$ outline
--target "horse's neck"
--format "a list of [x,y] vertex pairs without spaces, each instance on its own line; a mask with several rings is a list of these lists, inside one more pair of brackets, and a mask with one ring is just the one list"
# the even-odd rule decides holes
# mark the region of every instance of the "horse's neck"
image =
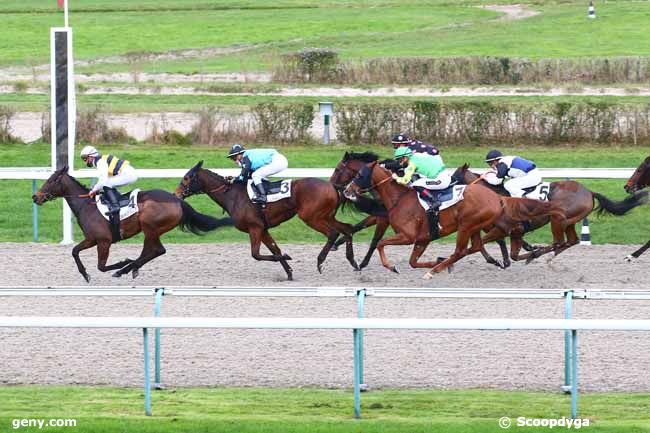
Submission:
[[[200,178],[203,190],[219,205],[230,214],[232,208],[233,202],[231,195],[226,192],[227,186],[226,186],[220,191],[213,191],[224,185],[225,180],[218,179],[215,174],[205,170],[201,180]],[[231,189],[233,189],[235,185],[231,185]]]
[[391,180],[386,181],[386,176],[382,179],[378,179],[379,176],[374,175],[372,179],[373,184],[378,185],[375,189],[379,195],[385,207],[389,210],[393,209],[404,195],[411,191],[410,189],[405,186],[400,185],[395,182],[389,181]]
[[68,175],[63,181],[63,190],[65,197],[64,197],[68,205],[77,217],[83,206],[89,202],[88,198],[83,198],[78,196],[88,194],[89,190],[83,187],[70,177]]

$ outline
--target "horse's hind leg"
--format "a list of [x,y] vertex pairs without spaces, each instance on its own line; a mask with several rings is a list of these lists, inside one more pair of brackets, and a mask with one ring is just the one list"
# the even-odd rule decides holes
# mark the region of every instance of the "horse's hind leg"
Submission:
[[289,281],[293,281],[292,273],[292,269],[287,260],[292,259],[287,255],[282,253],[279,247],[275,241],[269,233],[265,230],[262,234],[262,241],[269,250],[276,256],[281,257],[280,262],[286,273]]
[[626,261],[631,262],[633,258],[635,259],[642,255],[644,252],[650,248],[650,241],[648,241],[648,242],[636,251],[630,255],[626,256],[625,259]]
[[85,267],[81,261],[79,256],[79,252],[86,249],[90,248],[96,245],[96,241],[89,239],[85,239],[75,246],[72,251],[72,255],[78,268],[78,270],[82,275],[86,281],[86,282],[90,283],[90,277],[87,273]]
[[468,230],[459,230],[457,237],[456,248],[453,254],[449,257],[435,266],[434,265],[433,269],[424,275],[424,279],[430,279],[433,277],[433,273],[438,273],[445,269],[465,256],[481,251],[483,245],[480,234],[480,229],[471,235],[472,244],[471,248],[467,248],[470,238]]
[[332,227],[344,236],[346,244],[346,257],[348,261],[355,270],[360,270],[360,269],[354,258],[354,253],[352,239],[353,228],[349,224],[343,223],[337,220],[332,216],[330,220],[327,223],[328,226]]
[[166,250],[160,241],[160,236],[156,229],[149,227],[143,227],[143,230],[145,237],[143,248],[140,256],[131,263],[128,264],[114,274],[112,275],[115,277],[119,277],[132,271],[132,277],[135,278],[138,276],[139,270],[142,266],[157,257],[166,253]]

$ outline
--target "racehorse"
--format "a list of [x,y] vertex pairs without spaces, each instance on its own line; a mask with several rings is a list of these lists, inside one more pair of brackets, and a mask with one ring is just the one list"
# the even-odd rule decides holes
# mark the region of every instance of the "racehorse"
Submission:
[[[650,156],[648,156],[639,166],[624,186],[625,191],[632,194],[650,185]],[[650,248],[650,239],[648,242],[636,251],[625,258],[628,262],[639,257],[643,253]]]
[[[330,182],[339,190],[343,190],[355,177],[364,166],[378,160],[378,156],[371,152],[356,153],[352,152],[346,152],[343,158],[337,165],[334,172],[330,178]],[[385,232],[389,225],[386,209],[382,206],[381,213],[377,212],[368,212],[372,215],[355,226],[355,229],[368,227],[373,224],[377,224],[376,230],[369,249],[368,254],[360,267],[363,268],[368,262],[372,253]],[[495,240],[500,247],[503,258],[502,264],[505,269],[510,266],[510,262],[506,245],[502,238]],[[384,167],[389,169],[394,172],[400,168],[396,162],[391,160],[381,162]],[[357,196],[355,203],[359,208],[362,203],[361,200],[374,201],[363,196]],[[372,194],[377,193],[373,189]],[[343,241],[337,241],[336,245]]]
[[[338,203],[338,194],[329,182],[316,178],[304,178],[291,182],[291,196],[276,202],[268,203],[264,210],[250,201],[246,188],[246,183],[233,183],[216,173],[202,168],[203,160],[189,170],[180,182],[176,190],[176,196],[181,199],[197,194],[205,193],[232,217],[238,230],[248,233],[250,238],[252,255],[255,260],[280,262],[286,273],[289,280],[293,280],[293,270],[287,262],[292,259],[287,255],[283,254],[268,230],[297,215],[309,226],[327,237],[327,242],[317,258],[317,270],[322,273],[322,265],[339,234],[344,236],[346,244],[346,257],[355,270],[359,268],[354,258],[352,240],[353,226],[334,219]],[[261,243],[264,243],[273,255],[260,255]]]
[[[576,181],[551,182],[547,196],[549,200],[563,210],[567,219],[565,231],[566,241],[555,249],[555,256],[580,242],[576,231],[575,224],[581,221],[594,210],[594,200],[598,202],[596,210],[599,214],[606,213],[618,216],[624,215],[637,206],[643,204],[645,200],[644,195],[638,194],[627,198],[620,202],[613,201],[601,194],[591,191]],[[515,223],[516,227],[502,227],[504,237],[509,230],[517,230],[522,234],[536,229],[545,225],[550,221],[547,215],[529,220],[524,228],[520,222]],[[550,251],[547,249],[536,249],[526,255],[519,255],[521,242],[514,237],[512,241],[511,256],[513,260],[532,259],[540,256]],[[477,181],[480,176],[469,170],[469,165],[465,164],[457,169],[454,174],[455,178],[464,183],[469,184]],[[509,194],[502,185],[494,186],[481,179],[480,183],[501,195],[508,196]],[[489,235],[484,238],[484,243],[493,240],[493,236]]]
[[[389,226],[389,222],[386,209],[377,199],[359,196],[353,201],[349,200],[341,193],[342,205],[344,208],[348,203],[352,203],[355,208],[370,215],[360,222],[353,226],[354,233],[371,226],[376,225],[375,230],[368,252],[359,266],[360,270],[366,267],[379,241],[383,236]],[[357,175],[359,170],[368,163],[378,160],[378,155],[371,152],[356,153],[354,152],[345,152],[343,158],[337,165],[333,173],[330,178],[330,182],[338,192],[342,192],[350,181]],[[335,242],[335,248],[344,242],[344,238]]]
[[90,277],[79,257],[80,251],[97,246],[98,260],[98,269],[102,272],[119,269],[112,277],[119,277],[130,272],[135,279],[143,265],[166,252],[160,240],[161,235],[180,225],[182,229],[198,234],[216,229],[220,227],[232,225],[231,218],[217,219],[199,213],[189,205],[168,192],[160,190],[141,191],[138,195],[139,212],[121,221],[121,239],[127,239],[142,231],[144,235],[144,245],[140,255],[136,260],[127,259],[110,265],[106,265],[113,238],[109,223],[101,214],[97,207],[96,202],[88,196],[89,190],[68,173],[68,167],[66,166],[52,174],[42,187],[32,197],[35,204],[40,205],[59,197],[65,198],[86,238],[73,248],[72,254],[79,271],[86,281],[90,283]]
[[[551,214],[561,222],[564,218],[563,213],[555,208],[553,204],[534,200],[502,197],[482,185],[470,185],[465,188],[463,201],[439,212],[440,237],[442,237],[458,231],[455,251],[450,257],[433,262],[418,262],[419,259],[432,239],[429,233],[428,220],[414,190],[398,184],[392,180],[392,173],[375,161],[362,169],[345,190],[345,195],[352,199],[361,193],[375,189],[388,211],[390,223],[396,234],[379,242],[377,247],[383,267],[398,273],[398,269],[387,260],[384,250],[385,245],[404,245],[415,244],[408,264],[415,268],[429,267],[431,271],[425,274],[425,278],[432,278],[432,273],[438,273],[465,256],[480,251],[486,259],[493,264],[500,266],[484,249],[480,234],[483,229],[493,227],[498,219],[504,217],[521,221],[541,215]],[[554,233],[554,239],[562,234]],[[471,248],[466,247],[471,239]]]

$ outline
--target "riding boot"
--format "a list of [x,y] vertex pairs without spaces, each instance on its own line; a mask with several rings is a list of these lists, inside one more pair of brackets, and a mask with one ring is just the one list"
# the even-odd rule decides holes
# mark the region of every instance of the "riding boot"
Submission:
[[254,185],[256,191],[256,195],[253,199],[253,202],[261,204],[266,204],[267,200],[266,194],[263,183],[259,183],[261,184]]
[[430,207],[426,212],[427,217],[429,224],[429,234],[432,241],[440,237],[439,228],[439,212],[438,210],[441,204],[438,200],[433,201],[429,201]]
[[104,195],[108,201],[109,217],[109,221],[113,240],[113,244],[121,239],[120,230],[120,217],[119,219],[120,207],[119,202],[120,198],[120,194],[116,189],[112,188],[104,187]]

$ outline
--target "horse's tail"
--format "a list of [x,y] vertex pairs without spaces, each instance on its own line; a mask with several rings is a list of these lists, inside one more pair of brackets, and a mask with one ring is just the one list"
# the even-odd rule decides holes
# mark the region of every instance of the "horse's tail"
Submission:
[[607,198],[603,195],[592,191],[593,197],[598,201],[598,205],[595,210],[599,216],[605,213],[620,216],[625,214],[632,209],[640,205],[648,202],[648,191],[642,191],[626,198],[622,201],[618,202],[613,201]]
[[185,201],[180,201],[182,212],[182,218],[180,224],[182,231],[190,231],[195,234],[200,235],[216,229],[220,227],[229,226],[233,226],[233,219],[229,217],[225,218],[219,219],[206,215],[200,213],[195,210]]
[[518,221],[527,221],[541,216],[554,215],[565,217],[564,211],[557,205],[552,202],[544,202],[539,200],[524,198],[518,198],[502,197],[503,208],[507,216],[513,220]]

